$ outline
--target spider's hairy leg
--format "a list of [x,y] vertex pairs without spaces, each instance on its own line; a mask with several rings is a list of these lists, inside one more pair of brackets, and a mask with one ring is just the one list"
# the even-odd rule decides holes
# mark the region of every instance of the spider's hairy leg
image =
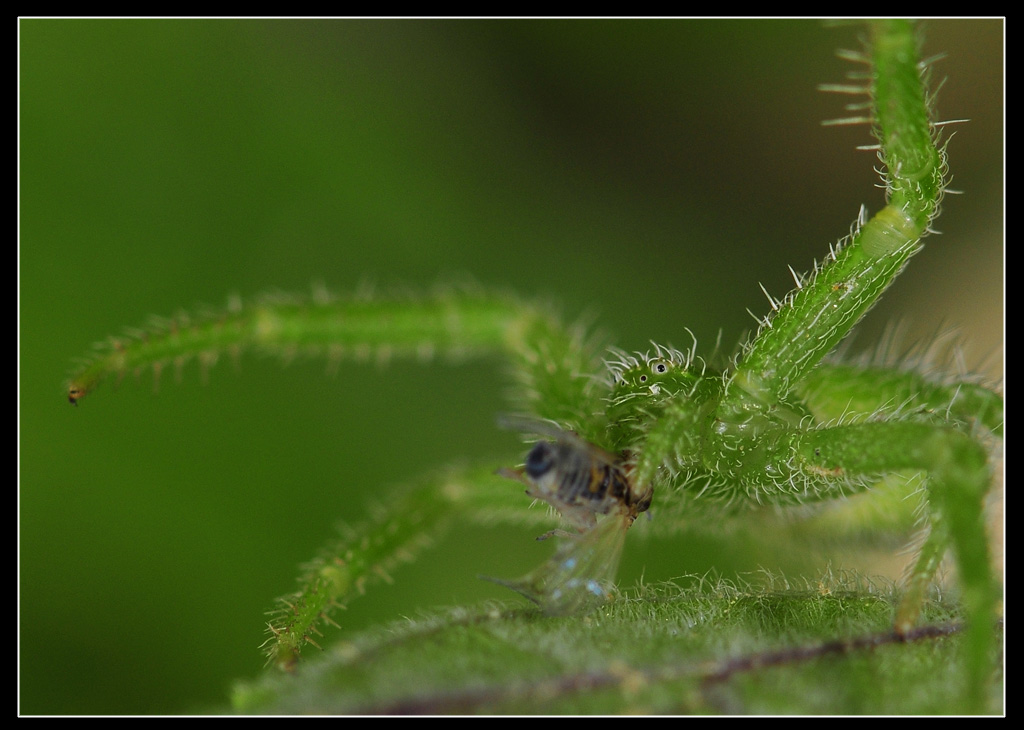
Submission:
[[[962,598],[968,627],[965,641],[967,698],[971,710],[985,707],[984,695],[991,670],[996,642],[993,621],[996,614],[999,590],[991,569],[983,506],[991,480],[987,451],[979,441],[954,428],[909,422],[883,422],[812,430],[791,439],[792,463],[799,465],[800,471],[832,475],[839,480],[881,474],[898,470],[921,470],[927,473],[934,537],[926,543],[915,571],[922,574],[933,572],[940,552],[940,543],[947,539],[955,555],[962,588]],[[907,630],[909,625],[899,626],[904,616],[917,610],[903,605],[897,617],[897,629]]]
[[603,349],[600,337],[588,332],[582,325],[566,327],[550,316],[532,316],[523,320],[507,333],[510,373],[514,386],[509,399],[519,413],[554,422],[592,443],[603,445],[604,417],[603,401],[607,386],[601,354]]
[[323,548],[317,558],[305,566],[296,591],[279,599],[267,625],[269,636],[263,647],[269,662],[286,669],[294,667],[306,642],[315,644],[324,623],[338,625],[331,619],[334,613],[375,583],[390,582],[390,573],[401,564],[414,560],[420,552],[440,537],[454,520],[468,520],[482,524],[515,523],[537,528],[548,523],[548,516],[541,510],[524,510],[519,489],[510,489],[510,481],[495,475],[492,463],[488,465],[453,467],[423,480],[416,485],[399,491],[370,511],[370,517],[359,524],[341,526],[339,538]]
[[538,416],[555,418],[586,407],[600,364],[598,344],[579,327],[567,327],[546,308],[506,294],[468,285],[459,287],[439,287],[429,294],[359,292],[340,296],[318,291],[311,297],[274,294],[244,302],[235,298],[226,309],[179,315],[169,320],[154,321],[149,327],[100,343],[67,382],[67,397],[74,405],[104,381],[150,370],[156,379],[169,365],[180,371],[190,360],[197,359],[204,371],[225,355],[236,357],[247,350],[289,359],[301,356],[321,356],[330,361],[384,362],[401,357],[425,361],[435,358],[459,359],[505,356],[512,358],[521,392],[516,394],[529,408],[545,408]]
[[965,708],[984,713],[996,646],[995,618],[997,613],[999,590],[991,565],[984,516],[985,496],[991,484],[991,469],[985,439],[956,426],[936,423],[934,418],[857,422],[829,427],[815,426],[809,421],[801,429],[771,421],[768,415],[752,411],[753,415],[740,423],[727,423],[716,419],[705,443],[704,463],[717,479],[715,493],[728,499],[730,492],[757,503],[783,505],[819,502],[871,490],[881,478],[895,474],[925,473],[930,534],[921,551],[895,619],[896,630],[906,633],[916,620],[926,587],[947,548],[952,548],[959,574],[967,632],[965,640]]
[[907,366],[905,362],[895,361],[887,365],[837,362],[824,362],[797,384],[795,391],[820,422],[841,421],[845,424],[867,419],[876,420],[912,414],[917,418],[931,417],[940,422],[954,424],[962,429],[986,432],[997,438],[1002,437],[1004,415],[1003,400],[1001,394],[976,379],[950,377],[943,374],[943,369],[927,362]]
[[913,255],[922,249],[922,241],[938,211],[945,184],[946,162],[944,147],[938,144],[938,133],[931,121],[931,100],[926,96],[924,70],[918,63],[918,37],[908,21],[879,21],[871,24],[872,42],[870,53],[873,69],[870,92],[880,159],[884,164],[884,178],[888,204],[868,221],[858,220],[856,229],[846,242],[834,247],[821,265],[774,308],[772,315],[763,320],[756,337],[747,347],[729,385],[724,409],[773,404],[785,398],[849,332],[890,286]]
[[[1003,398],[998,392],[976,381],[943,376],[941,369],[935,369],[927,357],[918,357],[917,369],[903,370],[872,365],[824,363],[799,385],[798,391],[820,422],[832,422],[846,425],[895,420],[934,424],[938,428],[955,428],[960,434],[972,437],[976,447],[996,453],[1003,430]],[[916,623],[929,586],[946,552],[956,536],[951,530],[964,529],[963,525],[954,526],[944,517],[949,509],[942,509],[942,501],[933,497],[938,506],[929,516],[928,535],[918,550],[918,557],[907,577],[904,592],[895,620],[896,629],[905,633]],[[935,489],[935,478],[929,473],[930,492]],[[984,490],[974,496],[983,501]]]
[[[826,364],[794,386],[814,418],[797,428],[777,421],[779,403],[772,403],[762,390],[757,397],[736,384],[767,383],[791,365],[784,347],[772,367],[746,378],[749,361],[740,362],[710,425],[704,462],[727,483],[743,485],[749,499],[775,504],[820,500],[861,491],[893,472],[925,472],[930,533],[923,545],[895,619],[896,629],[905,633],[915,622],[927,587],[948,547],[952,547],[961,582],[968,633],[965,642],[968,707],[983,711],[996,642],[994,629],[999,589],[993,576],[984,521],[984,503],[991,481],[988,446],[1002,433],[1002,399],[997,393],[975,383],[933,379],[916,372]],[[814,340],[820,320],[814,318],[800,335]],[[760,338],[751,349],[762,347]]]

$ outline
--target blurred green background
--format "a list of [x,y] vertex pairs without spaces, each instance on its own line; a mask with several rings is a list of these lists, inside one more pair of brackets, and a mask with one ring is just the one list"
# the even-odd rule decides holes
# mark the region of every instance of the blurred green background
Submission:
[[[270,290],[308,291],[314,281],[342,291],[366,281],[422,287],[455,275],[559,301],[568,315],[592,314],[624,349],[646,349],[651,339],[689,347],[688,326],[708,351],[720,331],[727,350],[768,309],[757,283],[779,297],[792,286],[787,264],[804,271],[844,234],[862,202],[874,213],[882,203],[864,127],[822,128],[851,98],[816,92],[816,83],[841,81],[850,65],[834,57],[835,48],[856,48],[859,29],[801,21],[356,21],[21,20],[20,33],[19,705],[22,713],[172,713],[223,709],[233,680],[260,673],[264,615],[343,519],[355,521],[388,489],[453,460],[494,455],[496,467],[522,455],[514,437],[494,427],[505,387],[497,364],[344,366],[330,378],[322,362],[222,361],[203,385],[193,363],[179,382],[166,373],[155,395],[150,377],[106,385],[72,409],[61,388],[73,361],[101,339],[160,316]],[[955,187],[966,195],[946,198],[940,230],[863,328],[865,345],[895,316],[926,332],[957,325],[1000,375],[1003,289],[1003,22],[928,21],[925,54],[946,53],[934,74],[949,77],[938,99],[942,118],[966,118],[949,149]],[[530,531],[462,526],[339,616],[346,632],[432,606],[514,596],[475,575],[517,576],[539,563]],[[622,581],[666,579],[710,566],[663,543],[630,540]]]

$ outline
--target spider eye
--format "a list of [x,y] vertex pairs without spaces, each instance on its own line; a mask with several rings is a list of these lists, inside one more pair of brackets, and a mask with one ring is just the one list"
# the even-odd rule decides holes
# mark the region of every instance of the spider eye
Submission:
[[536,480],[540,478],[554,467],[554,450],[550,443],[544,442],[538,442],[527,455],[525,463],[525,471],[529,477]]
[[660,373],[665,373],[668,369],[666,364],[663,362],[658,362],[654,368],[655,372]]
[[639,377],[639,381],[642,382],[646,382],[647,378],[647,375],[645,374],[641,374]]

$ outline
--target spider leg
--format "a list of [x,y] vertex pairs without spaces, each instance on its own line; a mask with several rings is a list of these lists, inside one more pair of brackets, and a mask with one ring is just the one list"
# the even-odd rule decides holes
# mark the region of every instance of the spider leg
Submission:
[[916,422],[878,422],[819,429],[795,434],[780,440],[781,448],[790,451],[787,460],[795,475],[812,476],[845,484],[895,471],[925,471],[932,533],[926,541],[909,580],[907,593],[896,617],[896,630],[907,631],[916,618],[926,583],[930,580],[946,547],[951,547],[960,576],[966,621],[967,684],[971,706],[980,706],[996,643],[994,628],[1000,590],[993,575],[984,515],[985,497],[992,480],[987,448],[975,438],[956,428]]

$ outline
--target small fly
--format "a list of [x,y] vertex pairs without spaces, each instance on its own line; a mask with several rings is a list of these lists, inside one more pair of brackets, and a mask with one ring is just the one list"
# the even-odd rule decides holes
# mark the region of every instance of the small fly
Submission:
[[584,440],[577,435],[543,422],[503,419],[503,425],[520,430],[528,430],[555,440],[537,442],[529,452],[522,468],[500,470],[499,474],[519,480],[527,486],[526,494],[553,506],[577,532],[556,530],[543,535],[539,540],[555,535],[565,538],[548,562],[517,581],[494,581],[518,592],[538,604],[550,615],[564,615],[606,601],[614,591],[613,581],[623,549],[625,533],[639,515],[650,507],[653,490],[649,487],[639,487],[631,481],[626,455],[616,456]]

